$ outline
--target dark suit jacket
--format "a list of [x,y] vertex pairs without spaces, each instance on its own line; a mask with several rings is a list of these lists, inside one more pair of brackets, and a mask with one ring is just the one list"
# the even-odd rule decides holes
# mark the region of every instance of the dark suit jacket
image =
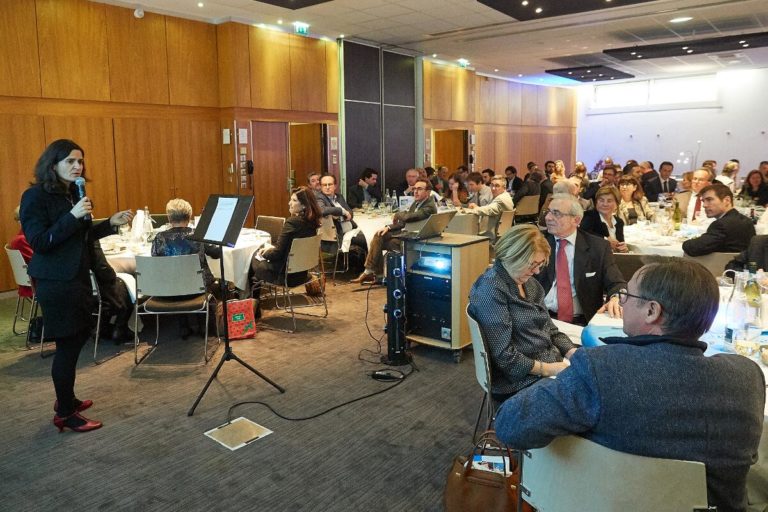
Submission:
[[388,226],[391,233],[392,232],[402,230],[407,222],[416,222],[427,219],[431,215],[437,213],[437,206],[431,194],[421,205],[418,209],[416,209],[417,203],[414,201],[407,212],[399,212],[394,215],[393,219],[393,223]]
[[73,207],[66,195],[46,192],[40,185],[35,185],[25,191],[22,196],[20,214],[24,233],[34,253],[28,267],[29,275],[36,278],[60,281],[68,281],[75,278],[84,260],[90,269],[90,252],[87,247],[99,238],[115,233],[108,221],[102,222],[94,226],[91,221],[77,219],[69,213]]
[[553,194],[553,182],[548,178],[540,182],[540,192],[539,209],[541,209],[548,195]]
[[[584,211],[584,215],[580,224],[580,228],[586,232],[603,238],[608,237],[609,235],[608,227],[604,224],[600,218],[600,214],[597,210],[593,210]],[[624,222],[619,218],[614,215],[614,222],[616,230],[616,239],[620,242],[625,242],[623,232]]]
[[508,180],[507,187],[507,191],[511,193],[517,192],[523,185],[523,180],[515,175],[511,180]]
[[[333,220],[337,233],[338,240],[342,240],[343,236],[342,224],[343,218],[342,208],[353,215],[352,209],[341,194],[336,194],[336,201],[342,206],[340,208],[334,205],[330,197],[321,193],[317,195],[317,202],[323,216],[334,216]],[[352,220],[353,229],[357,227],[356,223]]]
[[[365,199],[364,190],[360,185],[356,184],[348,188],[350,189],[348,195],[350,208],[361,208]],[[378,186],[372,187],[368,186],[368,191],[371,196],[376,199],[377,202],[381,202],[382,198],[382,194],[380,189]]]
[[646,197],[650,203],[658,201],[658,197],[661,192],[661,182],[660,177],[657,171],[653,170],[644,174],[641,179],[641,184]]
[[[581,305],[584,316],[588,322],[604,303],[604,295],[612,295],[622,289],[626,289],[627,284],[615,262],[609,243],[603,239],[578,229],[576,241],[573,266],[576,294]],[[546,234],[551,250],[551,256],[547,268],[534,277],[542,284],[546,295],[552,287],[556,276],[555,271],[556,249],[555,238],[550,234]]]
[[541,191],[539,183],[533,182],[535,181],[529,179],[524,182],[521,186],[514,194],[513,198],[513,202],[517,205],[522,198],[526,196],[533,195],[540,195]]
[[768,235],[756,235],[751,240],[747,249],[741,253],[727,264],[726,269],[740,270],[747,270],[749,262],[753,262],[757,264],[757,268],[768,269]]
[[268,261],[276,272],[282,272],[285,265],[292,242],[294,238],[303,238],[315,236],[317,233],[318,226],[305,220],[299,216],[291,216],[286,219],[278,240],[274,243],[274,247],[264,252],[263,257]]
[[[677,182],[674,178],[670,177],[668,180],[668,193],[671,193],[676,191],[677,187]],[[663,191],[663,184],[660,178],[660,184],[659,186],[662,193]]]
[[745,250],[755,235],[755,229],[751,220],[740,213],[734,208],[725,213],[722,217],[711,223],[706,232],[699,237],[684,242],[682,246],[685,253],[690,256],[699,256],[717,252],[739,252]]

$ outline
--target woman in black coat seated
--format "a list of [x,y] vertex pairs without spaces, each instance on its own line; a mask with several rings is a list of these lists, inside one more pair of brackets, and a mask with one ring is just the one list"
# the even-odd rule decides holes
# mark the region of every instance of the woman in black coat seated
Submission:
[[[274,245],[269,244],[256,251],[252,260],[250,274],[253,284],[253,296],[259,299],[262,281],[273,282],[279,282],[283,279],[285,267],[292,242],[296,238],[303,238],[315,236],[322,221],[322,217],[314,191],[303,186],[293,190],[288,206],[290,215],[286,220],[278,239]],[[306,280],[306,272],[288,275],[288,285],[297,285]],[[260,316],[260,305],[257,309],[257,316]]]
[[768,186],[764,181],[762,173],[758,170],[753,170],[748,174],[746,179],[739,194],[739,196],[745,199],[753,201],[760,206],[766,206],[768,203]]
[[619,195],[615,187],[609,186],[599,188],[595,195],[596,209],[585,211],[580,226],[581,229],[589,233],[605,238],[610,244],[613,251],[623,253],[628,252],[623,233],[624,222],[616,214],[619,202]]

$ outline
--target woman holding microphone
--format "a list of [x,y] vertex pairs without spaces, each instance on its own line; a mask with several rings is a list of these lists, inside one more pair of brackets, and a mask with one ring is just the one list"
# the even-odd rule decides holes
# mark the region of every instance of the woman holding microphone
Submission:
[[93,227],[91,219],[92,202],[75,183],[76,179],[85,177],[84,150],[72,141],[61,139],[53,142],[44,150],[35,167],[34,173],[35,183],[22,194],[20,214],[23,232],[35,252],[28,266],[28,273],[34,279],[37,298],[42,309],[46,336],[55,337],[56,347],[51,373],[56,395],[54,423],[61,433],[65,427],[77,432],[87,432],[101,427],[103,423],[83,417],[80,413],[93,405],[91,400],[80,400],[75,397],[74,388],[77,361],[80,351],[90,336],[92,327],[92,293],[89,272],[91,268],[91,253],[89,249],[95,240],[113,233],[115,227],[130,222],[134,214],[129,210],[115,213],[109,220]]

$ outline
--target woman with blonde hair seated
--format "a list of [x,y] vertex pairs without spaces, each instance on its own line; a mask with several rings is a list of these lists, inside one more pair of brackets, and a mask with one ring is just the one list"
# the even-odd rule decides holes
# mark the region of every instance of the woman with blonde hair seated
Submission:
[[654,220],[655,213],[644,194],[642,187],[638,179],[632,176],[626,175],[619,180],[619,191],[621,198],[618,210],[618,217],[623,221],[625,225],[633,225],[639,221]]
[[568,336],[560,332],[551,319],[544,301],[545,293],[540,283],[532,277],[548,265],[550,258],[550,245],[537,227],[529,224],[515,225],[499,239],[495,246],[496,261],[474,284],[470,293],[469,313],[478,323],[489,352],[492,378],[491,391],[495,401],[500,402],[543,378],[556,375],[568,366],[566,359],[570,358],[577,348]]

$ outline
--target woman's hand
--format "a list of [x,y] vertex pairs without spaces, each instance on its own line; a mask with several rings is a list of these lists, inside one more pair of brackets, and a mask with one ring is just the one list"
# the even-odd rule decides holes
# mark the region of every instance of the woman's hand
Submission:
[[565,359],[564,361],[552,363],[542,363],[541,372],[542,370],[542,376],[545,377],[555,376],[565,369],[570,366],[569,362]]
[[110,224],[113,226],[118,226],[126,224],[132,220],[134,216],[133,212],[129,208],[129,210],[120,211],[116,213],[110,217]]
[[92,213],[92,204],[90,199],[86,196],[76,203],[73,207],[70,212],[76,219],[81,219],[88,215]]

